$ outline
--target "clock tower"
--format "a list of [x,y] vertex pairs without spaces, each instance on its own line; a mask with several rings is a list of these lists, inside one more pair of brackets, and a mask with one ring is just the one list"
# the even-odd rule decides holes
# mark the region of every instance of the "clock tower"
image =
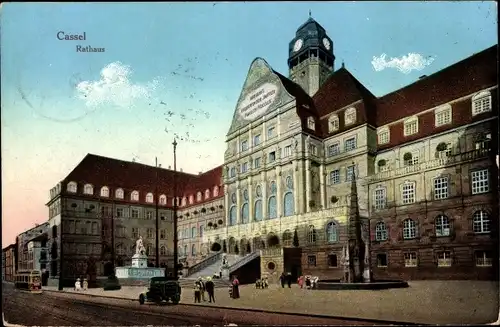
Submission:
[[295,38],[289,43],[289,57],[288,62],[290,79],[297,83],[312,97],[318,90],[330,74],[334,69],[334,65],[335,57],[333,53],[333,43],[326,33],[325,29],[310,16],[308,20],[297,29]]

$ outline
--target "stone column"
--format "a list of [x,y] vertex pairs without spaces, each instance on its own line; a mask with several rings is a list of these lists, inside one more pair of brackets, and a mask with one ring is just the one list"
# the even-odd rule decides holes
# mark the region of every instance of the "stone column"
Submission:
[[[305,202],[306,208],[306,212],[311,212],[311,209],[309,204],[311,199],[311,179],[310,160],[307,158],[305,162],[305,168],[306,176],[305,180],[306,196],[306,204]],[[306,150],[307,152],[309,151],[307,150]]]
[[293,164],[293,182],[294,202],[294,208],[295,214],[299,214],[303,212],[302,211],[299,207],[300,205],[299,198],[301,198],[303,193],[303,189],[299,187],[299,173],[300,169],[298,169],[299,161],[294,159]]
[[252,176],[249,176],[248,179],[248,196],[249,216],[249,223],[253,223],[254,221],[254,192],[252,182]]
[[282,186],[282,182],[281,184],[282,178],[281,167],[277,165],[276,170],[276,187],[277,185],[276,191],[277,211],[277,218],[279,218],[283,216],[283,201]]
[[241,222],[241,204],[242,204],[241,200],[241,196],[240,181],[236,181],[236,225],[239,225]]
[[262,220],[268,219],[267,218],[268,214],[267,213],[267,196],[268,182],[266,179],[266,172],[264,171],[260,173],[262,177],[261,179],[262,183],[261,184],[262,196],[261,201],[262,199]]
[[226,223],[225,226],[229,226],[229,218],[230,200],[230,194],[228,194],[228,189],[229,189],[228,185],[224,185],[224,206],[226,219]]
[[320,167],[320,180],[319,178],[320,184],[320,189],[321,205],[322,209],[326,209],[326,183],[325,168],[323,164],[321,164]]

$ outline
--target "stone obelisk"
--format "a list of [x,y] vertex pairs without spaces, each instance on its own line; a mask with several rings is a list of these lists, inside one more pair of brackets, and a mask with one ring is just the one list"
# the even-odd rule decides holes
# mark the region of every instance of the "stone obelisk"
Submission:
[[351,184],[351,192],[348,225],[348,247],[349,267],[348,282],[363,282],[363,276],[365,260],[365,255],[366,247],[362,237],[362,225],[359,212],[357,190],[356,172],[353,170]]

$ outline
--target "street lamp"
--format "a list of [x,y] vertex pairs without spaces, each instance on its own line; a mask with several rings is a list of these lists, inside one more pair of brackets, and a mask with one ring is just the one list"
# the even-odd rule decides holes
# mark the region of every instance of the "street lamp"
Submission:
[[156,203],[155,203],[156,231],[155,243],[156,251],[156,265],[155,263],[156,268],[160,268],[159,242],[159,211],[158,202],[159,198],[158,193],[158,165],[157,158],[155,158],[156,172],[155,191],[155,195]]
[[174,174],[173,176],[174,192],[173,219],[173,227],[174,237],[173,242],[174,247],[173,251],[174,257],[174,278],[177,279],[178,277],[178,246],[177,223],[177,182],[176,159],[176,151],[177,143],[175,137],[173,144],[172,142],[173,147],[174,163]]

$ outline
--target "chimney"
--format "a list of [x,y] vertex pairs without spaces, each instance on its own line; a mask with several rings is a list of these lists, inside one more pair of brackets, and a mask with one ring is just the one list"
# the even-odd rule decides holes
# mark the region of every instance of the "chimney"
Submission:
[[160,164],[157,166],[160,168],[163,166]]
[[168,167],[169,171],[171,168],[170,164]]
[[201,175],[202,173],[202,171],[201,171],[197,174]]
[[421,80],[427,77],[427,75],[423,75],[419,77],[419,80]]
[[180,172],[183,172],[183,170],[184,169],[180,168]]

